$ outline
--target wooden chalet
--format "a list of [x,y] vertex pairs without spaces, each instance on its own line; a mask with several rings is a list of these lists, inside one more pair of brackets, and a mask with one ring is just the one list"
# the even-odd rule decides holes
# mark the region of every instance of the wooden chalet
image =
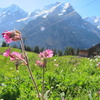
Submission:
[[97,44],[90,48],[86,50],[79,50],[79,56],[88,57],[92,57],[98,55],[100,55],[100,43]]

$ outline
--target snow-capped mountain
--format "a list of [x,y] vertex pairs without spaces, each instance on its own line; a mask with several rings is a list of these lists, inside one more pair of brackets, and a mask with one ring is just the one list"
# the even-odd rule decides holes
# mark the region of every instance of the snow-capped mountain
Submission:
[[[99,42],[100,40],[99,35],[100,37],[100,30],[96,27],[90,23],[86,21],[76,12],[75,11],[72,6],[68,3],[57,2],[57,3],[47,6],[46,6],[41,10],[36,10],[32,13],[31,13],[29,17],[33,18],[35,20],[30,21],[21,31],[22,32],[24,37],[25,37],[25,44],[31,47],[35,47],[37,44],[39,47],[43,47],[47,48],[47,47],[52,49],[63,50],[68,46],[70,46],[76,48],[88,48]],[[41,30],[42,29],[44,30]]]
[[100,17],[92,16],[93,17],[88,17],[84,18],[84,19],[94,25],[100,30]]
[[14,4],[12,4],[12,5],[6,8],[0,8],[0,33],[4,32],[4,30],[13,30],[14,28],[19,29],[21,29],[24,25],[25,27],[25,23],[23,22],[18,22],[18,20],[25,18],[28,16],[28,13],[21,9],[21,8]]
[[54,3],[56,4],[51,4],[47,6],[46,6],[42,9],[37,9],[32,12],[33,13],[28,13],[23,10],[18,6],[14,4],[13,4],[10,6],[6,8],[0,8],[0,33],[4,32],[4,30],[13,30],[14,28],[19,29],[23,28],[26,24],[32,20],[34,20],[39,17],[48,18],[46,17],[57,15],[57,16],[61,16],[63,15],[71,12],[72,9],[72,11],[74,10],[69,3],[59,2]]
[[[69,3],[61,2],[56,2],[58,3],[47,5],[49,6],[46,6],[42,9],[41,10],[39,9],[36,10],[29,15],[25,21],[27,22],[28,22],[34,19],[36,19],[36,18],[41,16],[41,17],[45,18],[49,16],[52,16],[56,14],[56,15],[60,16],[66,13],[66,9],[68,14],[68,10],[70,13],[72,9],[73,12],[73,10]],[[29,19],[30,19],[30,20],[29,20]],[[28,20],[28,21],[27,21],[27,20]]]
[[[59,50],[59,49],[63,50],[68,46],[70,46],[76,48],[86,48],[90,47],[94,44],[98,43],[100,40],[100,30],[96,27],[85,20],[79,15],[69,3],[63,2],[57,2],[57,3],[46,6],[42,9],[37,9],[32,12],[33,13],[28,13],[23,10],[16,5],[14,5],[14,4],[4,9],[1,9],[0,18],[0,30],[1,32],[5,30],[12,30],[15,28],[19,30],[19,28],[25,38],[25,44],[29,46],[33,47],[37,45],[41,47],[47,48],[53,48]],[[15,41],[14,43],[16,43]],[[32,41],[33,40],[35,41]]]

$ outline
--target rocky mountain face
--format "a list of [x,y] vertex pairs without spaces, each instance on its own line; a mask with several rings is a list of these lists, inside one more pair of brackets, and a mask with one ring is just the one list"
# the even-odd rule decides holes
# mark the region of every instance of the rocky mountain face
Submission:
[[[15,5],[11,5],[11,6],[5,9],[0,9],[0,30],[11,30],[15,28],[20,30],[22,32],[24,39],[25,46],[26,45],[31,47],[35,47],[37,45],[40,47],[48,48],[52,49],[63,50],[68,46],[72,46],[70,47],[85,49],[90,47],[94,45],[95,44],[100,42],[100,37],[99,39],[100,34],[100,30],[95,26],[89,22],[88,22],[85,20],[76,12],[75,11],[72,6],[68,3],[57,2],[57,3],[46,6],[41,10],[38,9],[29,14],[29,13],[26,12],[22,10],[22,9]],[[16,44],[19,42],[15,42],[11,45]]]
[[[40,47],[42,47],[54,49],[56,48],[58,51],[59,49],[63,50],[68,46],[72,46],[70,47],[85,49],[90,47],[99,42],[100,42],[100,37],[99,39],[100,34],[100,30],[96,27],[83,19],[82,18],[78,13],[74,11],[73,7],[68,3],[64,3],[58,2],[55,4],[44,7],[45,8],[41,11],[38,10],[32,13],[32,16],[36,16],[36,12],[38,13],[37,15],[38,17],[28,23],[21,32],[22,32],[25,39],[25,44],[29,46],[33,47],[37,45]],[[42,27],[42,31],[41,29]],[[41,16],[38,16],[39,15]]]
[[83,19],[87,21],[94,25],[100,30],[100,17],[93,16],[91,17],[87,17]]

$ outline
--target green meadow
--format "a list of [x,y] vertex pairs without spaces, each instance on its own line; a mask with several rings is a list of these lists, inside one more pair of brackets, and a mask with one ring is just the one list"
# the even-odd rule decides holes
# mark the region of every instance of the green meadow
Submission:
[[[97,92],[100,91],[100,67],[97,66],[97,63],[100,62],[100,58],[98,57],[96,57],[92,59],[74,56],[69,56],[65,55],[67,56],[56,56],[47,59],[47,65],[45,69],[45,91],[45,96],[44,94],[45,100],[62,100],[62,96],[63,97],[67,100],[100,100],[100,94]],[[9,57],[3,57],[1,53],[6,52],[4,51],[8,48],[6,47],[0,47],[0,91],[0,100],[38,100],[36,89],[32,83],[30,76],[28,72],[27,66],[23,65],[18,66],[18,70],[16,70],[16,66],[15,66],[13,61],[12,63],[9,59]],[[42,89],[42,68],[36,65],[35,62],[35,61],[39,59],[38,56],[38,54],[31,52],[27,52],[28,58],[29,56],[29,61],[33,75],[35,78],[40,93],[41,95]],[[16,49],[12,48],[12,51],[21,52],[19,49]]]

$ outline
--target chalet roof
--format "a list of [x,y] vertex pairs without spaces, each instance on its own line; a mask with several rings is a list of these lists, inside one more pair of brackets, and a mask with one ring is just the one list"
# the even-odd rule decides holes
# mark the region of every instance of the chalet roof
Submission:
[[100,43],[97,44],[87,49],[79,50],[82,51],[87,51],[92,48],[95,47],[100,47]]
[[97,44],[93,46],[88,49],[86,50],[88,50],[94,47],[100,47],[100,43]]
[[99,47],[100,47],[100,43],[99,43],[94,46]]
[[84,49],[80,49],[82,50],[78,50],[81,51],[88,51]]

